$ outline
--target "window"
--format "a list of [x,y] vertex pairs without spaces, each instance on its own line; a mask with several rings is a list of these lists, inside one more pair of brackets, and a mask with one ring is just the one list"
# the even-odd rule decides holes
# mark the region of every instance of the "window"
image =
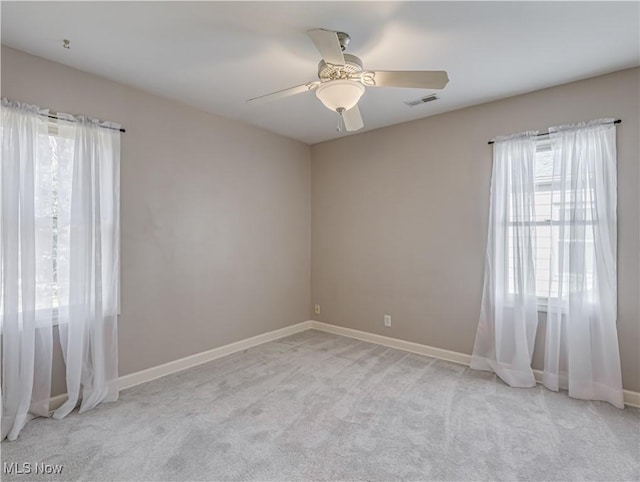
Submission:
[[[69,253],[69,232],[74,138],[69,129],[52,122],[38,135],[37,158],[35,163],[34,184],[35,240],[36,257],[35,274],[35,305],[37,322],[47,324],[51,321],[43,318],[52,317],[55,323],[58,319],[58,311],[65,288],[61,286],[63,279],[68,279]],[[18,281],[18,310],[22,311],[22,277]],[[0,327],[2,324],[3,300],[0,296]]]
[[[531,224],[535,232],[535,262],[536,294],[538,298],[538,308],[543,312],[547,307],[547,301],[557,299],[561,290],[566,293],[571,284],[571,260],[578,252],[586,267],[586,286],[581,287],[584,291],[592,293],[595,287],[593,274],[595,254],[593,236],[593,226],[594,194],[588,186],[578,190],[573,184],[571,173],[554,172],[552,147],[548,140],[539,140],[536,147],[534,174],[534,191],[535,221]],[[513,244],[513,229],[509,229],[509,292],[514,294],[515,273]],[[568,255],[570,236],[561,236],[561,230],[583,229],[585,234],[578,251],[576,241],[572,241],[572,256]],[[517,221],[511,213],[510,225]],[[560,207],[564,203],[565,209],[562,213]],[[559,240],[564,238],[564,244]]]

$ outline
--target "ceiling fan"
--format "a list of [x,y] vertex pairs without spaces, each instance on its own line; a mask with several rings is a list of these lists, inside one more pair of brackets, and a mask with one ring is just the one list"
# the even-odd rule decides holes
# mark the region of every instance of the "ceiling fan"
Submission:
[[323,29],[311,29],[307,33],[324,59],[318,65],[318,79],[304,84],[246,100],[252,103],[269,101],[314,90],[316,95],[327,108],[339,114],[338,132],[344,127],[347,131],[355,131],[361,129],[364,125],[357,103],[365,92],[366,87],[395,87],[437,89],[443,89],[449,81],[447,71],[370,71],[364,70],[362,61],[354,55],[343,53],[350,41],[349,34]]

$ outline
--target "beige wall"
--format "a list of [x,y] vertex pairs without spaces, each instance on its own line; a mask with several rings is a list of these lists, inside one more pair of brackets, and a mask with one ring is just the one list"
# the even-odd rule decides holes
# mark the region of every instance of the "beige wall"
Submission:
[[[121,123],[128,130],[122,137],[121,188],[122,273],[121,316],[119,322],[120,374],[127,374],[309,319],[310,249],[310,150],[308,146],[253,127],[204,113],[190,107],[5,47],[2,48],[2,96],[65,112],[81,113]],[[54,368],[54,394],[64,392],[64,379],[59,351]]]
[[[624,385],[626,389],[640,391],[639,246],[639,69],[632,69],[498,101],[312,146],[312,302],[321,304],[321,314],[314,319],[464,353],[471,353],[479,314],[487,230],[492,152],[486,141],[498,135],[609,116],[623,119],[618,131],[619,333]],[[384,313],[392,315],[392,326],[386,329],[382,323]],[[533,365],[541,367],[542,352],[537,349]]]

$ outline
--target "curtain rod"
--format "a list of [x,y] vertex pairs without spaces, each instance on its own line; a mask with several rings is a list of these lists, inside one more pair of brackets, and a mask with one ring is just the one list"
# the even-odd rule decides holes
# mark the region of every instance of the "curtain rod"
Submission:
[[[607,122],[602,124],[619,124],[623,121],[621,119],[617,119],[612,122]],[[549,132],[545,132],[547,133],[541,133],[536,135],[536,137],[547,136],[549,135]],[[490,140],[489,142],[488,140],[488,145],[490,145],[494,144],[495,141],[494,140]]]
[[[77,121],[62,118],[62,119],[55,115],[54,115],[42,113],[38,115],[40,115],[45,116],[51,119],[62,120],[67,122],[71,122],[75,123]],[[124,133],[127,131],[123,128],[118,128],[107,126],[100,126],[98,127],[114,130],[118,130],[122,133]]]

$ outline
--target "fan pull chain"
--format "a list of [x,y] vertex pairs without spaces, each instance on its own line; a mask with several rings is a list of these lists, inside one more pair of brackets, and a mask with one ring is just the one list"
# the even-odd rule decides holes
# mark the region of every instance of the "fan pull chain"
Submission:
[[338,107],[337,112],[339,115],[337,128],[337,132],[341,132],[343,131],[345,127],[343,114],[344,112],[344,108],[339,108]]

